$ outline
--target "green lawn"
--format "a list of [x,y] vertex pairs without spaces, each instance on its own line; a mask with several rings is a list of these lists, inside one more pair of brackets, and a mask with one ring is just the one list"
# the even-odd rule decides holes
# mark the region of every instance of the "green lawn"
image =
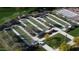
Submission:
[[73,30],[68,33],[74,36],[79,36],[79,27],[77,28],[76,28]]
[[[22,14],[29,13],[35,9],[36,8],[18,8],[20,7],[15,8],[9,7],[11,8],[8,7],[6,8],[0,8],[0,24],[2,24],[7,21],[11,19],[16,17],[18,15]],[[25,12],[24,13],[24,11],[25,11]]]
[[62,35],[58,33],[59,34],[54,35],[54,36],[49,38],[44,41],[44,42],[50,46],[50,47],[54,48],[58,48],[59,47],[61,43],[65,41],[66,43],[68,41],[67,38]]

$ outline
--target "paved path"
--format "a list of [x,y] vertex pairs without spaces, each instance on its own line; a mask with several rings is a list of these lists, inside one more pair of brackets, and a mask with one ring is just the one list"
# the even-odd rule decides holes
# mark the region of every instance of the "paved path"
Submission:
[[74,39],[74,37],[65,32],[61,31],[59,31],[60,33],[61,34],[68,38],[72,40]]
[[20,35],[16,30],[12,28],[12,30],[17,36],[21,36]]
[[[70,42],[73,41],[74,37],[65,32],[58,28],[54,28],[55,29],[59,31],[55,33],[52,33],[50,36],[50,37],[57,34],[58,33],[59,33],[70,39],[72,40],[69,42],[68,43],[68,44],[73,45],[73,42]],[[17,26],[22,30],[35,41],[38,41],[39,42],[44,40],[46,38],[42,38],[41,41],[39,38],[31,36],[22,26]],[[43,48],[49,51],[51,51],[56,50],[52,48],[46,44],[42,46]],[[48,26],[47,26],[41,22],[36,19],[37,18],[32,17],[33,19],[41,24],[45,27],[48,28]],[[42,29],[33,23],[29,20],[27,20],[27,21],[37,28],[42,30]],[[62,26],[63,27],[65,26],[59,23],[54,20],[50,19],[52,18],[47,17],[48,19]],[[20,21],[22,24],[26,26],[22,21]],[[49,29],[48,31],[50,31]],[[53,28],[52,28],[52,29],[53,29]]]
[[52,14],[47,14],[52,16],[65,23],[71,27],[71,24],[58,17]]
[[[60,32],[54,32],[56,33],[52,33],[49,37],[53,37],[55,35],[59,33]],[[39,41],[41,41],[45,40],[45,38],[43,38]]]
[[[72,40],[67,43],[68,44],[72,45],[76,43],[73,42],[74,37],[71,35],[70,35],[67,33],[63,31],[58,29],[60,33],[61,34],[70,39]],[[59,18],[52,14],[47,14],[50,15],[54,17],[63,22],[65,22],[68,26],[69,24],[69,29],[71,26],[72,25],[67,22]],[[66,30],[66,28],[65,28],[62,30]]]
[[42,46],[42,47],[48,51],[54,51],[56,50],[50,47],[46,44]]
[[20,36],[20,37],[26,44],[31,45],[24,39],[26,38],[21,37],[21,35],[14,29],[12,27],[12,31],[18,36]]
[[62,27],[66,27],[65,26],[58,22],[47,16],[48,19],[62,26]]
[[35,18],[34,17],[30,17],[42,25],[47,28],[50,28],[47,26],[46,25]]
[[38,29],[42,31],[44,30],[42,29],[38,26],[29,20],[27,20],[27,21]]
[[72,40],[75,38],[71,35],[65,32],[58,28],[54,28],[59,31],[59,33]]
[[[21,26],[17,26],[22,30],[28,35],[35,41],[41,40],[39,38],[33,37]],[[49,51],[52,50],[53,52],[54,49],[49,46],[45,44],[46,45],[42,46],[43,48]],[[38,43],[39,43],[39,42],[38,41]]]
[[[72,40],[71,41],[74,39],[74,37],[65,32],[64,32],[62,30],[60,30],[61,29],[55,28],[56,30],[58,30],[60,34],[61,34]],[[21,26],[18,26],[21,30],[23,30],[25,33],[28,34],[32,39],[36,41],[40,40],[40,39],[33,37],[22,27]],[[45,48],[46,50],[49,50],[49,51],[52,50],[53,51],[54,49],[53,49],[50,47],[49,49],[48,46],[47,47],[45,46],[43,48]],[[51,36],[55,35],[56,33],[51,35]],[[44,38],[43,38],[44,39]],[[72,44],[73,44],[73,43]],[[51,48],[51,49],[50,48]]]
[[[48,22],[44,19],[39,17],[39,19],[41,19],[45,21],[43,22]],[[64,28],[61,30],[65,31],[67,28],[66,29],[63,25]],[[52,25],[54,26],[53,23]],[[47,31],[49,31],[48,29]],[[70,27],[71,27],[71,26],[70,25]]]
[[48,22],[46,20],[40,17],[37,18],[40,19],[44,22]]
[[28,26],[21,20],[19,20],[20,23],[26,27]]
[[59,31],[59,33],[70,39],[70,40],[72,40],[67,43],[71,45],[76,44],[73,42],[74,38],[73,36],[65,32],[58,28],[54,28]]

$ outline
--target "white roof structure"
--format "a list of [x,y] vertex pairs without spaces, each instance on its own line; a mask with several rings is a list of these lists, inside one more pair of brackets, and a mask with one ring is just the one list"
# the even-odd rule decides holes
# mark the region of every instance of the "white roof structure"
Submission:
[[79,15],[75,13],[66,9],[62,9],[58,11],[56,11],[60,14],[61,14],[66,17],[71,18]]

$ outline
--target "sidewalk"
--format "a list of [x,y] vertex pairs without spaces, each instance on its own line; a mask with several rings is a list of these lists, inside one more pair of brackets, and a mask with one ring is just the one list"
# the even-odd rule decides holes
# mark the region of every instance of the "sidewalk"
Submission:
[[42,29],[38,26],[29,20],[27,20],[27,21],[38,29],[42,31],[44,30]]
[[56,51],[54,49],[50,47],[46,44],[42,46],[42,47],[48,51]]
[[65,26],[58,22],[47,16],[48,19],[62,26],[62,27],[66,27]]

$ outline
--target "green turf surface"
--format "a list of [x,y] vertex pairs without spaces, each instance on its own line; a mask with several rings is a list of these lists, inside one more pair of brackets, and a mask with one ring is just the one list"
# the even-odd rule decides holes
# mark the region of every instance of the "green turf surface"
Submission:
[[47,16],[58,22],[62,24],[63,25],[68,25],[66,23],[59,20],[55,17],[51,16]]
[[21,7],[13,8],[9,7],[11,8],[6,7],[8,8],[0,8],[0,24],[2,24],[7,21],[11,19],[16,17],[18,15],[23,14],[27,13],[25,14],[29,13],[35,9],[36,8],[19,8]]
[[76,36],[74,37],[79,36],[79,27],[77,28],[76,28],[73,30],[69,32],[69,34],[74,36]]
[[29,36],[22,30],[18,27],[16,26],[14,29],[25,38],[26,38],[29,43],[33,42],[32,41],[32,38]]
[[68,41],[67,38],[62,35],[58,33],[59,34],[54,35],[54,36],[49,38],[44,41],[44,42],[50,46],[50,47],[54,48],[58,48],[62,42],[63,44],[64,40],[66,43]]
[[43,25],[31,18],[30,21],[31,21],[38,26],[44,30],[48,29],[47,28],[43,26]]
[[49,23],[57,27],[62,28],[62,26],[50,20],[46,17],[43,18]]

